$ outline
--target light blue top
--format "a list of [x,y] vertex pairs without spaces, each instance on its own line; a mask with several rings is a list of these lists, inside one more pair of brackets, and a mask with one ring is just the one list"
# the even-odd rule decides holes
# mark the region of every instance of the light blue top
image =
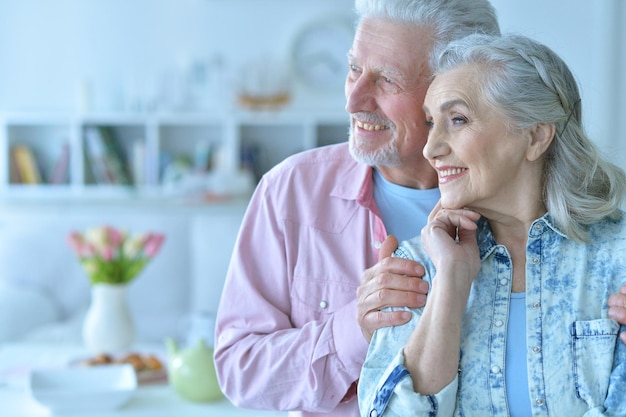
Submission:
[[393,234],[400,241],[407,240],[419,234],[427,222],[429,214],[440,198],[440,192],[438,188],[422,190],[406,187],[386,181],[378,169],[373,169],[374,197],[388,234]]
[[525,293],[511,293],[510,297],[509,318],[508,316],[506,347],[506,359],[504,368],[506,392],[510,417],[532,417],[532,412],[528,390],[528,384],[526,355],[527,353],[525,320],[526,322]]
[[[616,322],[607,318],[609,295],[616,292],[626,280],[626,219],[600,221],[590,227],[591,243],[584,244],[569,239],[560,233],[547,215],[533,222],[529,231],[526,253],[526,335],[528,379],[528,394],[534,416],[626,416],[626,346],[617,339],[621,327]],[[506,248],[496,243],[486,221],[482,219],[478,225],[477,234],[482,266],[472,286],[462,326],[459,372],[454,380],[435,395],[423,396],[413,391],[412,380],[404,365],[403,346],[419,320],[423,309],[409,309],[414,315],[407,325],[382,328],[375,332],[362,370],[358,387],[361,416],[435,416],[480,417],[508,415],[505,375],[506,339],[512,276],[512,263]],[[432,281],[434,269],[418,238],[402,243],[395,255],[421,261],[426,269],[425,280]]]

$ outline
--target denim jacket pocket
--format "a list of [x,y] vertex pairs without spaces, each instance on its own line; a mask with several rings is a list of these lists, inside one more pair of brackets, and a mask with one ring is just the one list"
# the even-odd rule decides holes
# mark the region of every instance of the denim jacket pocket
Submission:
[[604,402],[607,394],[610,376],[612,371],[615,347],[620,326],[614,321],[607,318],[587,321],[577,321],[572,324],[572,338],[573,370],[576,393],[577,397],[585,401],[590,408],[601,406]]

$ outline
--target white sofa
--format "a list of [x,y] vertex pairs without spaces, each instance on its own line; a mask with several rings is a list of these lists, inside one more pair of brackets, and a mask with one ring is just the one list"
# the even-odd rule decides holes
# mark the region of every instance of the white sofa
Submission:
[[111,203],[70,204],[56,203],[0,205],[0,341],[37,340],[66,342],[80,340],[80,331],[84,315],[90,300],[90,287],[88,279],[66,242],[66,236],[71,231],[107,224],[134,232],[145,231],[160,231],[167,237],[159,253],[129,286],[128,300],[139,340],[147,342],[161,341],[166,337],[183,338],[187,319],[191,313],[203,311],[216,311],[227,267],[246,202],[237,202],[190,207],[179,204]]

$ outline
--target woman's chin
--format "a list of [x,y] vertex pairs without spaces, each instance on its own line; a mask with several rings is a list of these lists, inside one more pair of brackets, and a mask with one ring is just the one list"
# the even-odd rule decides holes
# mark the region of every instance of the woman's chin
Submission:
[[453,200],[451,199],[449,200],[442,197],[441,202],[441,204],[442,208],[450,210],[455,210],[462,209],[466,207],[466,204],[459,200]]

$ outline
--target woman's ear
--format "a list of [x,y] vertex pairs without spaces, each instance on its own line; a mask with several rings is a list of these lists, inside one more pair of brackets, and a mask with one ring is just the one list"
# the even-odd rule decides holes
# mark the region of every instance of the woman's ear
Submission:
[[555,132],[555,125],[551,123],[539,123],[530,129],[530,140],[527,152],[527,159],[532,162],[538,160],[546,151],[554,138]]

